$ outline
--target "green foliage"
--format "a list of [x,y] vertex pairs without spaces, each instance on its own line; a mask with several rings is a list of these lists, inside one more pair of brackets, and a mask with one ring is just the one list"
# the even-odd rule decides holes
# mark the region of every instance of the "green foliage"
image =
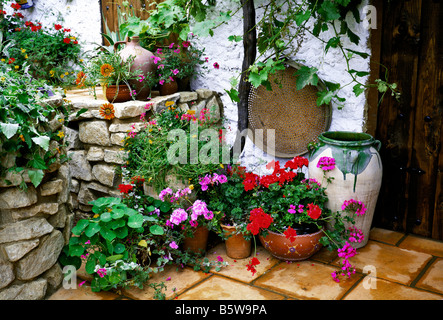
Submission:
[[[4,179],[9,171],[17,174],[28,175],[31,182],[34,186],[38,186],[42,180],[45,170],[57,161],[63,161],[67,159],[62,149],[64,135],[62,125],[69,112],[69,106],[63,99],[60,105],[46,102],[43,100],[49,98],[49,93],[53,94],[57,91],[42,80],[38,80],[29,74],[26,63],[20,68],[15,68],[13,63],[9,61],[0,61],[0,108],[0,145],[1,143],[0,158],[15,157],[15,163],[5,167],[1,167],[0,174]],[[50,126],[50,121],[60,122],[58,126]],[[21,188],[27,188],[23,178]],[[12,182],[6,179],[7,184]]]
[[81,57],[81,49],[78,38],[71,30],[64,28],[61,24],[57,23],[51,26],[44,26],[37,22],[25,21],[20,13],[16,9],[12,15],[4,15],[3,19],[0,19],[0,31],[11,46],[8,49],[7,54],[0,52],[0,57],[6,59],[14,59],[12,66],[19,68],[23,68],[26,62],[29,73],[40,79],[45,79],[49,83],[55,85],[68,86],[72,85],[75,78],[75,73],[79,69]]

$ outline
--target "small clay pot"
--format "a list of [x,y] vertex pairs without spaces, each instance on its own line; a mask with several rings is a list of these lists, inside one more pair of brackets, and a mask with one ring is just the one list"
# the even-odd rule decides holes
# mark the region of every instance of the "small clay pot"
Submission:
[[199,226],[194,230],[193,235],[193,237],[185,237],[184,240],[183,247],[185,250],[189,250],[195,253],[202,253],[206,251],[207,244],[208,240],[209,230],[204,226]]
[[251,254],[251,240],[246,240],[243,235],[239,233],[235,234],[236,228],[235,226],[229,226],[221,224],[221,226],[225,232],[227,239],[225,240],[226,250],[227,255],[231,258],[236,259],[241,259],[248,258]]
[[128,86],[126,84],[122,85],[108,85],[105,92],[106,98],[110,103],[114,103],[125,102],[131,100],[131,91]]

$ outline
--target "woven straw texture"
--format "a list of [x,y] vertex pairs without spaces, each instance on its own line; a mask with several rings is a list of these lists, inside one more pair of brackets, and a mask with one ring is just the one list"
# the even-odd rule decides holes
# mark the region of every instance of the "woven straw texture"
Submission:
[[[318,135],[329,128],[331,117],[331,105],[316,106],[318,87],[310,85],[306,86],[301,90],[296,90],[296,78],[294,74],[298,69],[289,65],[285,70],[279,71],[269,77],[272,87],[272,91],[267,90],[264,86],[252,87],[250,93],[248,102],[249,120],[249,136],[256,146],[271,155],[283,158],[289,158],[306,153],[308,143],[317,141]],[[275,136],[272,130],[268,131],[267,129],[275,129]]]

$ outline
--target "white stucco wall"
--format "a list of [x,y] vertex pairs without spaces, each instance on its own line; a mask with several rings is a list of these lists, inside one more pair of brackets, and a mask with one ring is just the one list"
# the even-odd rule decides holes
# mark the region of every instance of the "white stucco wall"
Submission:
[[[230,90],[229,78],[240,74],[243,55],[243,47],[241,42],[235,43],[227,40],[229,35],[242,35],[242,14],[240,10],[227,25],[223,25],[216,29],[213,37],[198,39],[199,45],[205,48],[206,55],[209,59],[210,65],[208,73],[198,78],[191,83],[192,88],[206,88],[219,91],[225,107],[225,115],[231,132],[228,136],[229,141],[233,141],[237,126],[237,111],[236,104],[232,102],[224,90]],[[326,55],[324,49],[325,44],[306,32],[303,43],[297,54],[289,57],[291,60],[298,61],[310,67],[317,67],[319,78],[325,81],[337,82],[343,85],[349,82],[351,78],[346,71],[346,63],[341,54],[338,50],[330,49]],[[346,103],[340,111],[336,104],[332,104],[333,111],[330,131],[337,130],[361,132],[364,126],[364,115],[366,99],[364,93],[357,97],[352,91],[352,84],[341,90],[339,96],[346,98]],[[287,159],[279,159],[265,153],[254,145],[248,138],[241,160],[248,168],[254,168],[257,173],[266,171],[263,165],[257,167],[260,158],[267,162],[274,159],[284,163]],[[348,41],[344,47],[363,52],[370,53],[368,44],[369,30],[363,27],[362,23],[357,25],[351,16],[348,16],[348,23],[351,29],[361,38],[358,46]],[[369,58],[365,59],[357,56],[351,60],[351,69],[362,71],[369,71]],[[233,9],[237,8],[238,3],[226,0],[221,3],[217,2],[216,10],[223,10],[227,7]],[[256,21],[260,20],[262,13],[257,9],[256,16]],[[217,69],[212,67],[213,62],[218,62],[221,68]],[[362,14],[363,6],[368,2],[364,2],[360,8]],[[365,82],[365,77],[360,79]],[[324,39],[330,39],[324,35]]]
[[[65,28],[71,29],[71,32],[78,35],[78,39],[85,52],[94,48],[94,43],[102,43],[101,34],[101,9],[99,0],[33,0],[34,6],[28,9],[19,10],[25,16],[24,21],[41,22],[43,26],[51,26],[55,23],[59,23]],[[5,5],[5,9],[9,14],[14,11],[9,7],[12,1]]]
[[[228,23],[217,28],[213,37],[192,40],[205,50],[205,55],[209,60],[209,71],[191,82],[191,89],[205,88],[217,91],[221,96],[224,106],[224,113],[229,131],[227,138],[232,144],[237,128],[237,106],[230,99],[225,90],[230,90],[230,78],[238,76],[241,69],[243,54],[242,42],[232,42],[227,40],[229,35],[242,35],[243,29],[242,11],[240,9]],[[101,12],[99,0],[35,0],[35,8],[20,11],[25,15],[27,20],[40,21],[46,25],[56,22],[58,13],[64,18],[63,26],[78,34],[81,43],[87,49],[93,48],[93,43],[101,43]],[[319,77],[323,80],[345,84],[351,80],[346,71],[346,63],[339,51],[331,48],[326,55],[324,49],[325,44],[307,33],[303,43],[297,54],[289,59],[299,61],[308,66],[313,66],[317,68]],[[364,129],[364,115],[366,99],[364,93],[357,97],[352,91],[352,85],[346,87],[340,92],[340,96],[345,97],[346,101],[344,108],[340,110],[333,104],[332,120],[330,130],[342,130],[360,132]],[[261,158],[265,163],[273,159],[283,163],[288,159],[279,159],[265,153],[260,149],[255,147],[251,140],[247,139],[246,147],[241,159],[242,163],[250,168],[254,168]],[[358,47],[350,42],[345,43],[345,47],[359,51],[370,53],[370,49],[368,45],[369,32],[362,24],[357,25],[351,16],[347,23],[353,31],[361,38]],[[216,15],[218,11],[237,10],[240,1],[230,0],[217,1],[217,6],[211,15]],[[369,71],[369,58],[365,59],[357,56],[351,60],[351,68],[361,71]],[[256,22],[261,19],[261,11],[257,10]],[[215,61],[221,66],[217,70],[212,66]],[[254,171],[265,170],[263,165]],[[360,14],[366,2],[360,8]],[[12,8],[6,8],[10,13]],[[262,1],[256,0],[256,4]]]

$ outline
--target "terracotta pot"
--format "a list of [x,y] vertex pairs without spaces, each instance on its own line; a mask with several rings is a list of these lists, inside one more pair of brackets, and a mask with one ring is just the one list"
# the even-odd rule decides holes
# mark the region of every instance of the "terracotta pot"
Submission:
[[183,245],[184,250],[189,250],[195,253],[202,253],[206,251],[207,244],[208,240],[209,230],[204,226],[199,226],[194,230],[193,235],[193,237],[185,237]]
[[105,91],[106,99],[111,103],[125,102],[131,100],[131,92],[128,86],[126,85],[110,85],[106,87]]
[[265,237],[259,234],[259,239],[263,246],[276,258],[287,261],[298,261],[307,259],[319,251],[322,246],[319,240],[324,234],[322,230],[308,234],[297,235],[292,243],[284,234],[282,234],[273,232],[268,230],[268,235]]
[[167,83],[165,83],[162,85],[160,85],[159,90],[161,96],[163,96],[173,94],[177,92],[178,90],[178,86],[177,81],[171,81]]
[[235,234],[236,228],[235,226],[229,226],[221,224],[222,229],[224,230],[227,237],[225,241],[226,248],[226,252],[229,257],[235,259],[243,259],[249,257],[251,253],[251,240],[246,240],[242,234]]
[[[309,173],[309,178],[314,178],[318,181],[322,181],[323,177],[323,170],[317,167],[317,163],[321,157],[330,157],[334,158],[336,164],[334,169],[326,173],[326,176],[333,178],[332,182],[327,186],[326,193],[328,196],[327,206],[332,212],[341,211],[341,207],[344,201],[352,199],[363,202],[367,209],[366,213],[361,216],[354,216],[355,220],[355,227],[362,230],[365,238],[361,243],[352,243],[353,247],[358,248],[362,247],[367,244],[376,204],[382,181],[382,162],[378,151],[380,147],[380,141],[376,140],[370,135],[365,133],[361,133],[340,131],[323,132],[319,137],[319,142],[314,150],[310,150],[309,165],[308,169]],[[348,223],[347,228],[353,225]]]
[[[114,50],[117,51],[118,45],[125,44],[125,48],[119,52],[119,54],[125,62],[130,56],[136,56],[132,64],[130,69],[131,71],[140,70],[140,72],[144,77],[148,77],[148,73],[151,72],[155,73],[156,67],[153,58],[154,54],[150,51],[144,48],[140,44],[140,39],[137,35],[130,38],[130,42],[127,37],[125,41],[119,41],[114,44]],[[139,100],[143,100],[147,98],[150,92],[150,88],[137,80],[133,80],[129,83],[135,90],[137,94],[136,97]]]

